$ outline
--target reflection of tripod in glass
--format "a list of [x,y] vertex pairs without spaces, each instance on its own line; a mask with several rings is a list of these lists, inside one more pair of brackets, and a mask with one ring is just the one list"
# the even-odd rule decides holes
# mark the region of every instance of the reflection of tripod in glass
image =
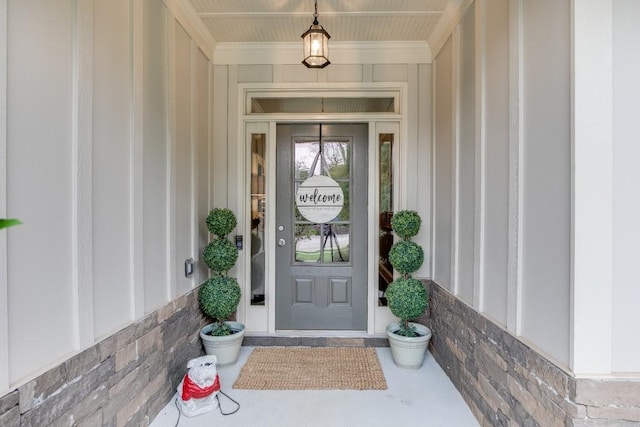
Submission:
[[344,262],[345,260],[342,254],[340,246],[336,235],[333,230],[332,224],[323,224],[322,227],[323,233],[325,237],[322,247],[324,252],[326,245],[328,239],[329,241],[331,252],[331,261],[334,262],[334,244],[335,244],[338,254],[340,261]]

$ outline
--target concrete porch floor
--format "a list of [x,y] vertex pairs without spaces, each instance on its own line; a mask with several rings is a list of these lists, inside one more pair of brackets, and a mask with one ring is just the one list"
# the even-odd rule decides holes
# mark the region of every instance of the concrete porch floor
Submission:
[[[194,418],[180,417],[175,402],[175,395],[152,422],[151,427],[227,426],[286,427],[321,427],[398,426],[410,425],[423,426],[470,427],[479,425],[469,408],[444,372],[428,352],[421,370],[413,371],[398,368],[393,364],[389,347],[376,348],[388,386],[388,390],[346,391],[342,390],[278,391],[239,390],[231,388],[253,347],[242,347],[238,362],[234,366],[218,368],[222,390],[241,404],[240,410],[232,415],[224,416],[217,410]],[[235,404],[220,396],[223,409],[228,413],[235,408]]]

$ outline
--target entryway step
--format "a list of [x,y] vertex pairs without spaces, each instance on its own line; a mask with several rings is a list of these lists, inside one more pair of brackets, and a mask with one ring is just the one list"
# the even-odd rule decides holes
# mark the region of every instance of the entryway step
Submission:
[[305,336],[301,337],[269,336],[245,336],[243,342],[243,346],[260,346],[264,347],[269,346],[293,346],[316,347],[389,347],[388,339],[385,337],[313,337]]

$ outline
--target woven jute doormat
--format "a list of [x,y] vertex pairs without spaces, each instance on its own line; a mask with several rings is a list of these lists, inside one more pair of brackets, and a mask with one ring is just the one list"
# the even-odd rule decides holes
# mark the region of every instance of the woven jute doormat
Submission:
[[242,368],[239,376],[232,388],[239,389],[268,390],[317,390],[332,389],[355,390],[386,390],[387,386],[381,366],[374,348],[328,347],[307,348],[303,347],[267,347],[265,348],[255,348]]

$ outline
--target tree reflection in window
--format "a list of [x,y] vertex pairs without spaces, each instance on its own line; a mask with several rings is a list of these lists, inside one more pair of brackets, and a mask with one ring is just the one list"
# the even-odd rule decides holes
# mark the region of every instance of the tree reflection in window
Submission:
[[307,221],[300,213],[298,209],[294,206],[295,228],[295,261],[305,263],[348,263],[350,258],[350,206],[352,142],[351,137],[327,137],[322,139],[322,147],[318,144],[318,140],[302,139],[295,141],[295,160],[294,195],[302,182],[313,175],[321,174],[329,176],[339,184],[343,192],[344,200],[343,208],[338,216],[330,223],[316,224]]

